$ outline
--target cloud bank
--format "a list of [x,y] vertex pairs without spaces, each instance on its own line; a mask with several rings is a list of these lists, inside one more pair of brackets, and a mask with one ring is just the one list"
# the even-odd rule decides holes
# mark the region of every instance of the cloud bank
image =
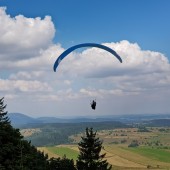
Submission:
[[119,63],[117,59],[109,53],[101,49],[93,48],[83,49],[83,51],[74,51],[60,63],[56,73],[53,72],[53,65],[58,56],[65,50],[62,45],[53,43],[53,39],[56,31],[50,16],[45,16],[44,19],[38,18],[27,18],[22,15],[12,17],[6,13],[6,8],[0,7],[0,23],[2,23],[0,29],[0,72],[0,91],[2,96],[5,96],[9,104],[10,111],[17,111],[45,115],[49,112],[54,115],[57,113],[61,115],[67,115],[69,111],[70,115],[91,114],[89,103],[95,97],[99,102],[98,110],[97,114],[115,114],[138,113],[153,113],[160,112],[164,113],[170,110],[169,102],[170,94],[170,65],[166,56],[162,53],[148,50],[142,50],[138,43],[132,43],[127,40],[123,40],[119,42],[104,42],[103,44],[113,49],[121,56],[123,63]]
[[40,54],[43,50],[48,48],[52,42],[52,40],[55,34],[55,28],[50,16],[45,16],[43,20],[39,17],[35,18],[27,18],[22,15],[19,15],[13,18],[9,15],[7,15],[5,7],[0,7],[0,21],[1,25],[0,32],[0,52],[1,50],[0,56],[1,64],[0,62],[0,67],[1,69],[5,69],[7,65],[14,65],[17,61],[19,66],[22,60],[26,60],[34,58]]

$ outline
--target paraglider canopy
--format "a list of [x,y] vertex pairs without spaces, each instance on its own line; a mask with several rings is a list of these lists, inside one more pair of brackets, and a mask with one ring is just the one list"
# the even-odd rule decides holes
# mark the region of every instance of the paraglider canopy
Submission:
[[[120,56],[112,49],[104,45],[93,43],[82,43],[84,44],[79,44],[71,47],[64,51],[57,59],[54,64],[53,69],[56,73],[56,70],[61,61],[70,53],[76,49],[84,47],[95,47],[100,48],[109,52],[110,53],[119,60],[120,63],[122,63],[122,60]],[[91,104],[91,107],[94,111],[96,108],[96,102],[94,99]]]
[[112,49],[104,45],[93,43],[82,43],[84,44],[79,44],[71,47],[64,51],[57,59],[54,64],[53,69],[56,73],[56,70],[61,61],[62,60],[70,53],[76,49],[84,47],[95,47],[100,48],[109,52],[112,54],[122,63],[122,60],[120,56]]

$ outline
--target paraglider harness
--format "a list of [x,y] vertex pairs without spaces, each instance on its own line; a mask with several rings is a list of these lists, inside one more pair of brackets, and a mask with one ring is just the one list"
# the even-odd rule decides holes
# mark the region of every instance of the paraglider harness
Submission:
[[91,107],[94,111],[96,108],[96,101],[94,99],[91,104]]

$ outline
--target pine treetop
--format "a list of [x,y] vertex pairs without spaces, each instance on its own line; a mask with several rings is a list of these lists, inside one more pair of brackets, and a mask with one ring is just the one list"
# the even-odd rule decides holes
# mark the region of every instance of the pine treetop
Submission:
[[4,105],[4,98],[3,96],[0,100],[0,123],[3,124],[1,123],[6,124],[10,124],[9,117],[8,119],[7,113],[9,112],[5,111],[7,105]]
[[96,135],[97,132],[93,132],[93,128],[86,128],[86,131],[85,136],[81,137],[82,140],[77,144],[79,145],[78,147],[80,151],[77,162],[77,166],[78,170],[83,170],[81,169],[88,170],[98,170],[100,169],[105,170],[109,170],[111,169],[111,165],[108,169],[107,167],[108,165],[107,160],[103,160],[106,154],[100,154],[102,147],[103,142],[97,137],[96,138],[97,133]]

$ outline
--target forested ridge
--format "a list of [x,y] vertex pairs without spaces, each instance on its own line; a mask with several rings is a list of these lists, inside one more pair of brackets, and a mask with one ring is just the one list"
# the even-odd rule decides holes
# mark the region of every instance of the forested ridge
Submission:
[[105,121],[107,122],[97,122],[71,123],[66,123],[40,124],[33,124],[26,127],[29,128],[40,128],[41,130],[41,132],[35,133],[32,135],[28,137],[26,137],[27,140],[31,140],[34,145],[37,146],[46,146],[62,144],[67,144],[72,143],[72,140],[68,137],[79,133],[82,133],[86,127],[92,127],[96,129],[97,130],[107,130],[117,128],[129,127],[128,126],[124,124],[117,121],[109,121],[111,122]]

